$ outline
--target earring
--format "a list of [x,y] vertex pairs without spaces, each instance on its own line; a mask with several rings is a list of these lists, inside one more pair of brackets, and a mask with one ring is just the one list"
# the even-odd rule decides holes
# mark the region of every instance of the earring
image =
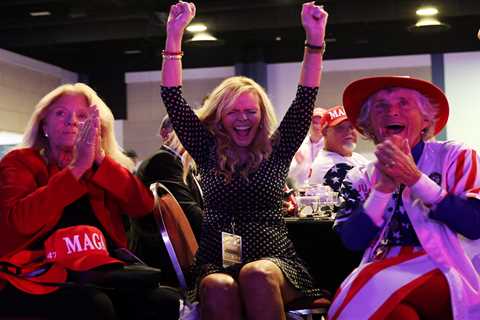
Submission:
[[44,135],[47,139],[48,137],[48,133],[46,132],[44,132]]

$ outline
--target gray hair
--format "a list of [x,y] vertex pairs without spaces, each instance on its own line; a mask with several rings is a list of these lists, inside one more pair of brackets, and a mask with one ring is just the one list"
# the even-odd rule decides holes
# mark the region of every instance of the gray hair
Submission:
[[438,115],[438,105],[427,98],[427,97],[416,90],[402,87],[390,87],[378,91],[371,95],[369,97],[366,102],[362,105],[360,113],[357,119],[357,124],[367,138],[372,140],[376,143],[378,143],[370,122],[370,114],[373,103],[377,96],[382,93],[391,93],[397,90],[402,89],[412,94],[413,97],[422,115],[429,123],[429,124],[422,134],[422,140],[427,140],[433,137]]

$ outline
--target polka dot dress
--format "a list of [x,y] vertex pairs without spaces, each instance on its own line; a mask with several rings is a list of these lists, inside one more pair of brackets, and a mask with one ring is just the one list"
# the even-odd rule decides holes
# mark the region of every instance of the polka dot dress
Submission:
[[[162,97],[176,132],[185,147],[195,160],[201,176],[201,185],[204,193],[205,215],[199,247],[194,264],[193,272],[198,284],[200,279],[206,275],[219,272],[229,274],[236,278],[241,267],[246,263],[261,259],[267,259],[275,263],[283,272],[286,277],[297,289],[310,296],[320,294],[320,290],[314,288],[313,280],[302,261],[296,254],[293,244],[288,238],[287,229],[281,213],[284,186],[290,163],[296,151],[301,144],[308,131],[318,88],[310,88],[299,86],[296,97],[275,134],[278,139],[273,147],[271,156],[262,162],[257,170],[249,175],[248,180],[235,174],[229,183],[225,183],[222,177],[216,174],[217,161],[216,156],[215,140],[208,130],[201,124],[195,114],[183,99],[180,87],[162,88]],[[221,232],[234,233],[242,237],[242,264],[226,268],[222,268]],[[196,293],[195,287],[191,294]]]

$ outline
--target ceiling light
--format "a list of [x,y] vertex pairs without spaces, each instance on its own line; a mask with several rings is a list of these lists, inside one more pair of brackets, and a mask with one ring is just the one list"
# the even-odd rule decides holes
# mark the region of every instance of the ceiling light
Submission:
[[35,11],[33,12],[29,12],[30,16],[34,17],[45,16],[50,16],[51,14],[51,12],[49,11]]
[[277,41],[281,41],[282,40],[281,36],[276,36],[275,39]]
[[413,25],[409,27],[408,26],[408,30],[412,32],[427,33],[444,31],[450,29],[450,25],[447,24],[440,21],[436,18],[432,17],[422,17]]
[[190,25],[185,29],[188,31],[194,33],[203,32],[207,30],[207,26],[203,24],[199,23],[194,24]]
[[419,16],[433,16],[438,14],[438,9],[434,7],[421,7],[416,10],[416,14]]
[[129,55],[139,54],[143,51],[136,49],[131,49],[129,50],[124,50],[124,54]]
[[438,19],[431,17],[427,17],[419,19],[415,25],[417,27],[433,26],[437,26],[442,24]]
[[201,32],[194,34],[194,36],[189,40],[190,42],[203,41],[217,41],[218,39],[211,34],[207,32]]
[[224,43],[224,41],[218,38],[207,32],[200,32],[194,34],[193,37],[185,41],[185,45],[191,47],[211,47],[222,46]]

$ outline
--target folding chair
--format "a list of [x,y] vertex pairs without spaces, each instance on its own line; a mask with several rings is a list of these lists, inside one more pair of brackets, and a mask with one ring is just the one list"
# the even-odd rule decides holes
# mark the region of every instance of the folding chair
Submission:
[[[187,287],[184,272],[192,265],[194,256],[198,248],[198,245],[192,230],[183,210],[167,187],[159,182],[154,182],[150,187],[155,199],[155,206],[153,214],[171,261],[181,289],[186,293]],[[163,190],[165,194],[159,196],[159,190]]]

